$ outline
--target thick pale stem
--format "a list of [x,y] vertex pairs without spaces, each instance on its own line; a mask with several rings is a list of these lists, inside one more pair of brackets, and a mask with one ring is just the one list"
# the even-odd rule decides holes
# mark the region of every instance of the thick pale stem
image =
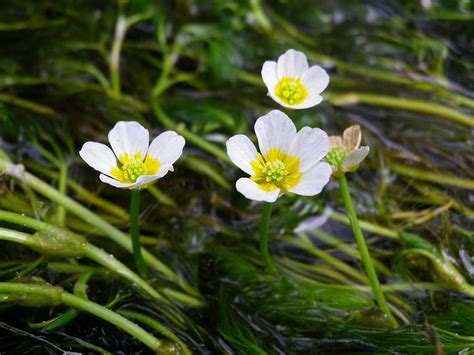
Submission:
[[142,255],[141,246],[139,238],[139,218],[140,196],[140,190],[134,189],[131,193],[130,221],[130,230],[133,249],[133,253],[135,265],[140,275],[144,278],[147,274],[147,271],[144,260]]
[[350,219],[352,228],[360,254],[362,263],[367,274],[374,296],[380,308],[394,328],[398,326],[397,322],[391,313],[383,293],[369,253],[368,248],[358,222],[357,215],[353,206],[346,178],[344,174],[338,177],[339,184],[344,203]]
[[98,304],[81,298],[68,293],[59,288],[53,286],[16,283],[0,283],[0,293],[25,294],[31,297],[31,305],[34,305],[34,297],[38,296],[42,303],[37,306],[45,306],[48,299],[53,307],[58,302],[89,313],[106,321],[116,326],[139,340],[153,350],[158,351],[163,348],[163,343],[152,335],[139,326],[120,315]]
[[26,245],[30,245],[29,235],[24,233],[19,232],[3,228],[0,228],[0,239]]
[[273,272],[276,271],[275,265],[274,265],[268,249],[268,235],[270,219],[271,215],[272,205],[271,203],[265,203],[262,213],[262,217],[260,227],[260,242],[259,247],[262,260],[268,270]]
[[124,38],[126,33],[127,27],[127,20],[125,16],[120,15],[117,20],[115,28],[114,38],[111,52],[110,57],[110,73],[112,88],[112,92],[113,96],[118,97],[121,95],[120,64],[120,54]]
[[[157,300],[169,304],[169,301],[159,293],[144,280],[141,278],[121,262],[101,249],[89,243],[81,245],[81,249],[76,256],[85,256],[103,266],[110,271],[115,273],[141,288],[145,292]],[[47,223],[14,213],[0,210],[0,221],[5,221],[33,229],[41,233],[50,231],[55,228]],[[3,228],[0,228],[0,239],[14,242],[26,245],[33,248],[37,245],[36,240],[31,235]],[[203,307],[202,301],[186,294],[166,288],[161,291],[170,298],[192,307]],[[82,272],[85,270],[79,269],[73,272]],[[71,233],[66,229],[63,233]],[[59,229],[57,233],[62,232]],[[51,250],[51,248],[46,249]]]
[[[59,190],[62,194],[66,194],[67,192],[68,167],[65,163],[61,163],[59,170],[59,174],[58,187]],[[65,206],[59,205],[57,207],[56,213],[57,223],[60,227],[65,225],[66,217],[66,211],[64,207]]]
[[[5,172],[9,175],[25,183],[34,190],[53,201],[64,206],[66,210],[98,229],[119,245],[130,252],[133,250],[130,238],[119,230],[92,212],[75,201],[52,187],[48,184],[27,172],[17,172],[16,169],[11,168],[13,165],[0,158],[0,172]],[[184,281],[178,278],[174,271],[169,268],[148,251],[144,250],[143,256],[148,265],[154,268],[165,276],[177,283],[186,291],[194,295],[198,295],[197,291]]]
[[85,256],[103,266],[109,270],[116,273],[122,277],[128,280],[142,289],[147,292],[150,296],[165,303],[169,304],[169,302],[145,281],[119,261],[105,252],[105,251],[91,244],[84,245],[84,250]]

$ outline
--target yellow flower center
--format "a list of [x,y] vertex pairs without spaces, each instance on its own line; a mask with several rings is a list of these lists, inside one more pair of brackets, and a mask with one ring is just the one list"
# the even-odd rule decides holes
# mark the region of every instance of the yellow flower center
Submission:
[[117,166],[112,169],[111,174],[114,178],[120,182],[125,183],[134,183],[140,176],[147,175],[152,175],[156,174],[160,166],[160,162],[156,159],[155,159],[150,156],[148,154],[143,162],[141,151],[132,156],[132,157],[127,154],[120,155],[119,159]]
[[257,155],[257,160],[251,162],[251,164],[254,174],[250,179],[258,184],[261,189],[265,191],[271,191],[279,188],[283,193],[297,185],[301,181],[300,162],[300,158],[282,152],[276,148],[272,148],[264,157],[260,154]]
[[292,105],[296,105],[301,104],[305,100],[308,95],[307,89],[301,82],[301,77],[297,78],[287,77],[283,77],[275,87],[275,95],[282,101],[287,104]]

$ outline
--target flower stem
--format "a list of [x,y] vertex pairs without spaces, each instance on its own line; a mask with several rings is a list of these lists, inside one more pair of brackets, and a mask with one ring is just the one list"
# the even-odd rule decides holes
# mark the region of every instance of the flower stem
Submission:
[[357,215],[353,206],[346,178],[344,174],[338,177],[339,184],[344,203],[350,219],[352,228],[360,254],[362,263],[367,274],[374,296],[379,306],[393,327],[397,327],[398,326],[397,322],[391,313],[383,293],[369,253],[368,248],[358,222]]
[[272,272],[276,271],[275,265],[274,265],[268,250],[268,233],[271,214],[272,207],[271,203],[266,202],[263,208],[262,217],[260,227],[260,243],[259,245],[260,249],[261,257],[267,269]]
[[141,250],[141,245],[139,239],[139,218],[140,196],[140,190],[134,189],[131,193],[130,221],[130,229],[133,251],[134,261],[137,269],[139,273],[142,277],[146,277],[147,271]]

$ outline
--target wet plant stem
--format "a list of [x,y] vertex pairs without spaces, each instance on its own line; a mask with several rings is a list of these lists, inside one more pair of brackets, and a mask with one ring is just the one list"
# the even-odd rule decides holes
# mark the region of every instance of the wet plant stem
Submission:
[[[59,191],[63,194],[67,193],[68,168],[65,162],[62,162],[59,166],[59,174],[58,187]],[[60,227],[65,226],[66,216],[66,211],[64,207],[65,206],[59,205],[58,204],[56,212],[56,217],[57,223]]]
[[[12,164],[0,157],[0,170],[14,178],[20,181],[33,190],[55,202],[64,206],[66,210],[102,232],[113,241],[131,253],[133,248],[129,237],[94,213],[67,196],[61,193],[42,180],[27,172],[21,172]],[[145,250],[143,256],[146,262],[152,267],[176,283],[184,290],[193,295],[198,295],[199,293],[187,283],[178,277],[175,272],[168,267],[153,255]]]
[[267,269],[272,272],[276,272],[276,268],[273,262],[269,252],[268,243],[268,235],[270,219],[271,217],[272,203],[266,202],[263,208],[261,221],[260,228],[260,236],[259,247],[262,260]]
[[346,177],[343,173],[338,178],[341,194],[343,198],[346,210],[347,210],[351,223],[351,225],[356,241],[359,250],[362,263],[366,272],[375,298],[379,306],[393,327],[397,327],[398,323],[397,322],[391,313],[383,293],[376,273],[369,252],[365,239],[360,228],[356,212],[353,206]]
[[141,250],[141,246],[139,238],[139,219],[140,197],[140,190],[135,189],[131,191],[130,223],[130,229],[133,251],[135,265],[140,275],[145,278],[147,275],[147,271]]
[[151,349],[155,351],[166,350],[166,345],[142,328],[119,314],[112,311],[98,304],[74,295],[68,293],[57,287],[44,285],[28,284],[2,282],[0,285],[0,293],[4,293],[16,295],[24,295],[31,306],[35,306],[36,301],[38,306],[44,306],[49,303],[53,306],[57,304],[62,304],[84,311],[102,319],[116,326],[136,338]]
[[109,64],[110,66],[110,76],[112,91],[112,95],[115,97],[119,97],[121,94],[120,66],[120,54],[124,38],[126,33],[127,27],[127,20],[123,15],[119,15],[117,19],[112,47],[110,54]]

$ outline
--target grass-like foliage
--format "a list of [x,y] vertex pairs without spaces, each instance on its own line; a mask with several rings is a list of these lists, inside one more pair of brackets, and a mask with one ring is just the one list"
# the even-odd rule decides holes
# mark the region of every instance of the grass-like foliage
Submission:
[[[472,25],[474,5],[468,1],[330,1],[202,0],[32,1],[2,0],[0,16],[0,352],[13,354],[70,352],[291,354],[375,352],[380,353],[468,353],[474,346],[473,266],[474,114]],[[338,136],[349,126],[359,125],[370,153],[358,171],[347,176],[353,205],[359,219],[360,235],[356,245],[352,228],[354,215],[346,215],[347,195],[339,196],[337,179],[333,179],[316,198],[287,194],[273,204],[268,226],[267,265],[259,257],[259,227],[262,205],[248,201],[235,190],[234,182],[244,175],[231,164],[224,142],[233,135],[244,134],[253,139],[255,119],[279,107],[270,97],[260,75],[263,63],[276,58],[290,48],[303,52],[310,63],[322,66],[331,77],[321,104],[304,110],[283,109],[299,130],[304,126],[317,127]],[[150,131],[150,138],[172,129],[186,140],[184,151],[171,172],[141,192],[138,220],[129,214],[130,192],[100,183],[98,175],[79,158],[78,151],[86,141],[107,143],[107,133],[118,121],[136,121]],[[145,271],[138,272],[132,254],[140,242]],[[359,251],[361,239],[369,250],[361,257]],[[134,225],[135,247],[129,237],[130,224]],[[367,278],[367,270],[373,270],[379,279]]]

